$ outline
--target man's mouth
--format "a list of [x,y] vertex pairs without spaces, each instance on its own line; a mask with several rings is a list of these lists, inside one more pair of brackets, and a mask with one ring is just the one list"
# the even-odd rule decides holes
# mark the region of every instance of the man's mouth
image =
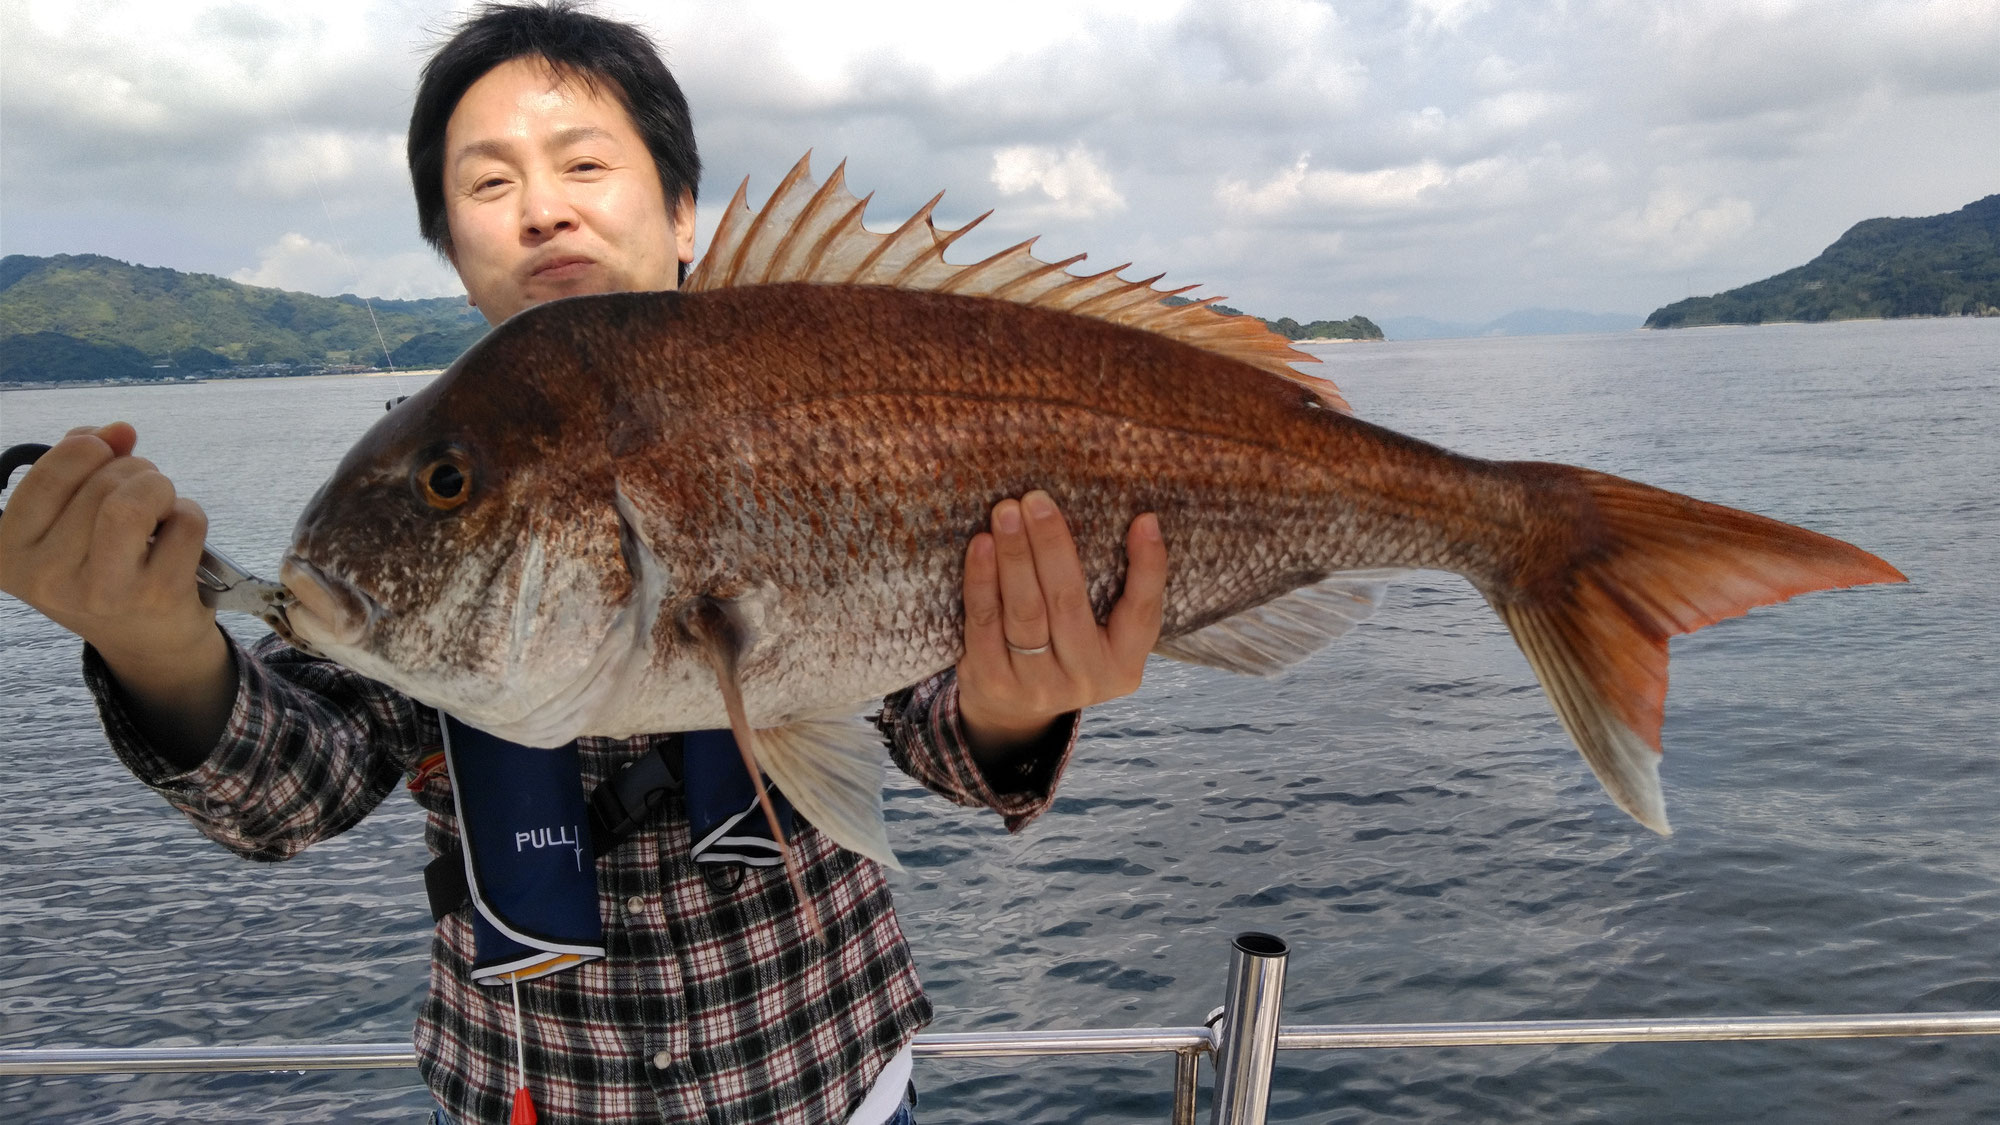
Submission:
[[572,279],[583,275],[596,265],[595,261],[587,257],[571,255],[552,258],[534,267],[530,275],[532,279],[542,281],[559,281]]

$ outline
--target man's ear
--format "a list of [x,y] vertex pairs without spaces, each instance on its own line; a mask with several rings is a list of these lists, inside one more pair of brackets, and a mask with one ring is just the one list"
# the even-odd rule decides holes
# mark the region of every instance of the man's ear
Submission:
[[684,263],[693,263],[695,254],[695,223],[696,211],[694,198],[691,191],[683,191],[674,208],[673,215],[678,260]]

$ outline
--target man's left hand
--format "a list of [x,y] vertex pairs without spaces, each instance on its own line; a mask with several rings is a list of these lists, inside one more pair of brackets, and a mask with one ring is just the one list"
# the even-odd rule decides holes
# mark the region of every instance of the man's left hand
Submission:
[[1073,711],[1128,694],[1139,688],[1147,656],[1160,636],[1167,556],[1156,516],[1148,512],[1134,519],[1126,535],[1127,570],[1124,588],[1105,625],[1096,622],[1078,552],[1065,521],[1048,493],[1035,489],[1019,500],[1003,500],[992,509],[990,531],[975,536],[967,548],[963,597],[966,613],[964,656],[958,665],[959,709],[976,758],[992,765],[1041,739],[1059,719]]

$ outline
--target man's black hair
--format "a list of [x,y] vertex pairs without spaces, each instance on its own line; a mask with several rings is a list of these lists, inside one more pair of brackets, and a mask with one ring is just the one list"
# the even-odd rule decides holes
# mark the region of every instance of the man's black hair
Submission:
[[[409,126],[407,153],[423,239],[442,253],[451,248],[443,181],[446,125],[467,89],[494,68],[519,57],[541,57],[557,72],[611,91],[623,106],[653,157],[670,215],[684,192],[691,197],[698,193],[700,162],[686,100],[651,39],[637,28],[585,12],[575,0],[552,0],[545,4],[485,4],[423,67]],[[684,282],[688,264],[680,264],[680,277]]]

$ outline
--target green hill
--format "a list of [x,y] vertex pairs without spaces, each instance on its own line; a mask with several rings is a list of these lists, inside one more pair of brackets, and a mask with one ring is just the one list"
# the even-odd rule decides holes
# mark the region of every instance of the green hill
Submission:
[[[484,321],[459,298],[368,301],[347,294],[335,298],[250,286],[209,275],[133,265],[97,255],[11,256],[0,259],[0,380],[55,381],[120,377],[180,377],[192,373],[251,367],[274,371],[346,366],[379,367],[384,365],[384,343],[391,352],[420,336],[468,342],[483,331]],[[107,375],[107,371],[127,368],[135,353],[144,373],[131,376]]]
[[1952,213],[1920,218],[1877,218],[1858,223],[1809,263],[1758,282],[1712,296],[1691,298],[1658,309],[1645,320],[1647,328],[1923,316],[2000,315],[2000,195],[1991,195]]
[[[1384,336],[1380,328],[1365,316],[1357,315],[1344,320],[1317,320],[1302,324],[1289,317],[1282,317],[1275,321],[1265,321],[1266,326],[1278,334],[1295,341],[1324,340],[1382,340]],[[1214,306],[1220,310],[1224,306]]]
[[392,362],[398,369],[439,368],[447,366],[475,342],[484,336],[489,327],[482,319],[476,324],[469,324],[461,328],[421,333],[396,346],[391,355]]
[[[0,340],[0,379],[12,382],[46,382],[132,380],[157,378],[162,373],[154,371],[152,361],[136,349],[121,345],[89,343],[60,333],[39,332],[13,335]],[[186,372],[173,372],[178,377]]]
[[[1270,330],[1292,341],[1327,340],[1384,340],[1383,331],[1365,316],[1357,315],[1344,320],[1317,320],[1302,324],[1289,317],[1282,317],[1276,320],[1258,319]],[[1240,310],[1225,305],[1217,304],[1209,307],[1218,313],[1229,316],[1249,315]],[[1171,296],[1164,299],[1164,303],[1175,306],[1191,303],[1187,297]]]

